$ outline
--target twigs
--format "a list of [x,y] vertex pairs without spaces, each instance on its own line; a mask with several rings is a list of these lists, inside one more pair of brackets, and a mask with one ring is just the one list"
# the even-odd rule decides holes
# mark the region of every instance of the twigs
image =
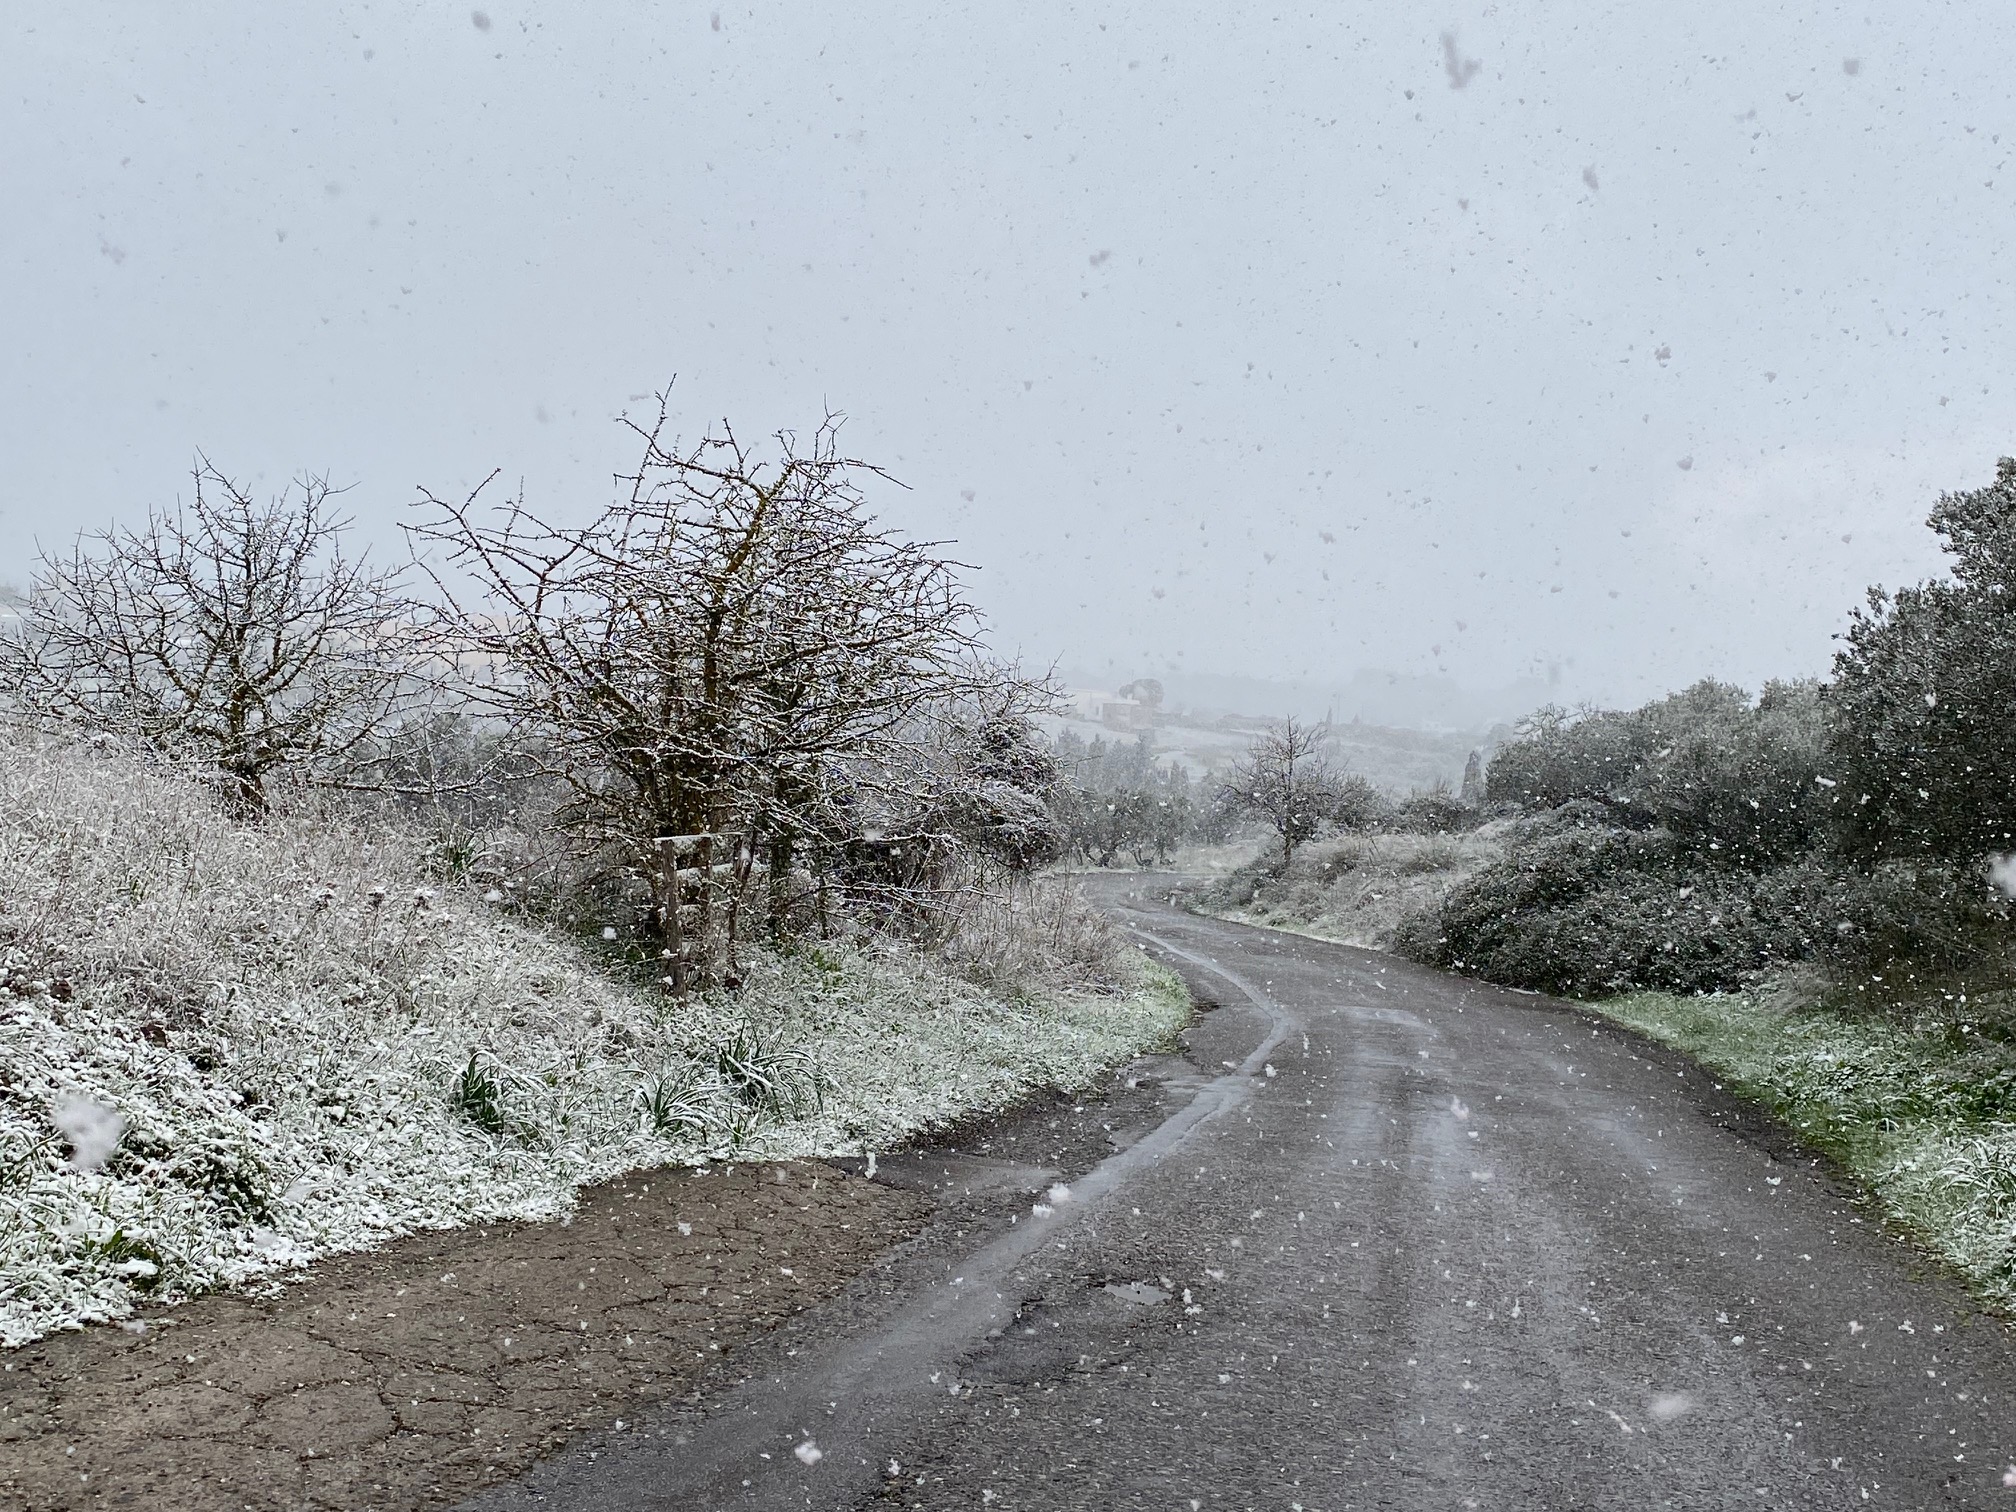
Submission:
[[19,631],[0,638],[0,692],[27,714],[123,738],[209,768],[236,809],[255,816],[267,811],[271,778],[285,768],[329,775],[415,700],[410,624],[396,572],[380,572],[340,549],[349,522],[333,509],[338,492],[324,477],[306,473],[277,498],[261,503],[202,458],[189,505],[151,511],[141,527],[82,537],[66,557],[41,557]]
[[[652,887],[652,914],[675,990],[709,986],[735,975],[735,942],[748,926],[756,872],[767,873],[765,917],[773,935],[788,933],[798,867],[837,864],[903,786],[914,802],[921,751],[952,707],[1022,681],[979,660],[976,617],[958,582],[958,566],[933,543],[906,542],[873,522],[862,486],[888,475],[839,448],[840,416],[828,414],[807,441],[785,431],[763,452],[745,445],[726,422],[688,448],[668,439],[665,396],[653,422],[623,421],[642,444],[637,471],[617,477],[619,496],[584,528],[561,527],[533,512],[521,496],[484,511],[481,486],[459,503],[423,493],[411,531],[439,593],[440,646],[485,709],[535,737],[536,762],[568,795],[559,818],[583,849],[611,849]],[[662,840],[698,836],[696,856],[670,864]]]

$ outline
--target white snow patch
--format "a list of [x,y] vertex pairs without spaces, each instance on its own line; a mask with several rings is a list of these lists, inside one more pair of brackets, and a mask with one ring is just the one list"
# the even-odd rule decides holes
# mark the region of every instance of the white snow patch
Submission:
[[106,1163],[124,1135],[127,1121],[115,1109],[86,1096],[66,1095],[58,1100],[51,1115],[52,1122],[73,1148],[68,1168],[82,1172],[97,1171]]

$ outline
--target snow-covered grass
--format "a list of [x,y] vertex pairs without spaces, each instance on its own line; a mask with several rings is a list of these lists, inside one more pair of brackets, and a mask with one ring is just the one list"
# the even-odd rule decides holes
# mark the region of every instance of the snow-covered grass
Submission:
[[1894,1219],[1947,1259],[1987,1298],[2005,1308],[2016,1307],[2016,1015],[1999,999],[1882,1016],[1840,1012],[1812,991],[1790,984],[1774,996],[1636,994],[1591,1005],[1597,1012],[1688,1053],[1724,1078],[1732,1088],[1767,1105],[1862,1181]]
[[1366,948],[1390,949],[1400,922],[1405,916],[1437,906],[1451,888],[1503,854],[1507,826],[1501,821],[1467,833],[1440,835],[1385,833],[1348,835],[1301,846],[1290,869],[1282,873],[1277,849],[1252,860],[1197,895],[1196,905],[1218,916],[1295,931]]
[[[1080,949],[1076,967],[1039,942],[1005,965],[1013,931],[999,920],[955,970],[873,939],[756,956],[735,998],[676,1004],[607,976],[575,945],[512,920],[482,896],[431,878],[423,845],[394,829],[308,809],[250,828],[226,821],[195,784],[127,757],[0,732],[0,1343],[15,1345],[53,1329],[127,1314],[135,1300],[259,1282],[322,1254],[368,1247],[401,1233],[506,1217],[560,1215],[581,1186],[641,1165],[719,1157],[802,1156],[883,1148],[934,1124],[1007,1103],[1037,1085],[1075,1086],[1173,1034],[1188,1013],[1181,985],[1107,940],[1104,990],[1068,988],[1098,930],[1060,901],[1025,905],[1049,920],[1051,943]],[[973,973],[1007,982],[1019,968],[1039,975],[1014,993],[975,986]]]

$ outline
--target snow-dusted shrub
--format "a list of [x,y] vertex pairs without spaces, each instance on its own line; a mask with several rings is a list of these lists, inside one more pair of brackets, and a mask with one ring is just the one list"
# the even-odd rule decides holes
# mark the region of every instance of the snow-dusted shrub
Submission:
[[1600,828],[1548,833],[1515,841],[1508,854],[1451,889],[1437,908],[1409,921],[1396,937],[1396,948],[1415,959],[1510,986],[1588,998],[1641,989],[1684,992],[1737,989],[1763,972],[1813,958],[1825,877],[1809,864],[1765,873],[1694,868],[1683,845],[1664,832]]
[[1084,898],[1076,883],[1054,877],[1028,881],[1004,879],[997,886],[980,891],[959,917],[946,944],[945,956],[975,981],[1004,993],[1027,995],[1062,989],[1116,989],[1132,981],[1125,942],[1117,926]]
[[[171,1292],[249,1279],[301,1255],[367,1244],[387,1234],[505,1214],[555,1212],[578,1183],[682,1151],[639,1116],[636,1096],[646,1076],[687,1058],[690,1039],[658,1002],[602,980],[567,947],[500,917],[478,897],[432,886],[417,849],[394,832],[339,827],[313,815],[279,815],[257,828],[230,822],[196,783],[118,755],[15,738],[0,758],[0,1339],[16,1341],[69,1319],[118,1314],[135,1284]],[[124,1135],[102,1164],[75,1159],[51,1122],[59,1107],[108,1109]]]
[[1561,823],[1545,816],[1523,822],[1506,855],[1450,890],[1437,907],[1410,918],[1395,937],[1395,949],[1417,960],[1511,986],[1586,998],[1639,990],[1683,992],[1736,991],[1787,967],[1816,962],[1858,977],[1929,981],[1966,972],[1985,980],[2008,979],[2009,905],[1964,868],[1883,864],[1868,874],[1815,857],[1764,870],[1703,865],[1687,841],[1666,831]]
[[1221,916],[1299,931],[1367,948],[1392,949],[1403,920],[1411,913],[1434,914],[1449,891],[1504,855],[1507,824],[1499,822],[1459,834],[1437,835],[1384,832],[1345,836],[1304,846],[1284,872],[1277,854],[1267,853],[1216,881],[1198,896],[1199,907]]
[[1162,991],[1006,1004],[896,948],[833,946],[787,958],[756,955],[741,993],[676,1002],[608,979],[576,947],[507,918],[475,891],[432,881],[421,846],[395,830],[310,812],[279,813],[255,828],[228,820],[199,784],[117,753],[43,742],[9,731],[0,746],[0,1344],[128,1311],[137,1290],[165,1297],[265,1277],[321,1253],[366,1247],[404,1231],[563,1212],[579,1186],[642,1164],[723,1154],[817,1154],[877,1146],[1043,1083],[1082,1083],[1181,1022],[1182,1004]]

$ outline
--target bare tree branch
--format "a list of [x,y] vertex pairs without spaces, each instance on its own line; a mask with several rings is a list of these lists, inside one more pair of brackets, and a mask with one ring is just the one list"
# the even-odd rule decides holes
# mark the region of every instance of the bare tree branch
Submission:
[[0,694],[27,714],[133,740],[171,756],[199,761],[216,771],[232,804],[253,815],[265,812],[270,776],[284,767],[325,776],[392,719],[410,692],[411,621],[394,572],[375,572],[363,554],[346,558],[340,541],[350,522],[334,513],[335,490],[324,477],[305,474],[280,495],[261,505],[205,459],[199,459],[192,504],[151,512],[141,527],[80,537],[66,557],[41,556],[19,624],[0,638]]
[[666,396],[652,424],[627,423],[643,446],[637,471],[618,478],[625,491],[585,528],[562,528],[531,512],[521,497],[481,508],[482,487],[459,503],[423,493],[411,531],[440,594],[442,642],[488,709],[536,735],[531,745],[572,797],[563,818],[582,844],[611,847],[652,883],[656,921],[671,953],[674,986],[705,985],[731,972],[743,897],[759,865],[771,878],[770,919],[782,929],[801,845],[830,842],[877,773],[901,772],[921,712],[978,684],[977,620],[958,583],[958,567],[932,543],[905,542],[873,522],[861,484],[885,475],[839,449],[840,416],[828,414],[807,442],[786,431],[763,453],[744,445],[726,422],[686,450],[667,440]]
[[1299,845],[1315,836],[1337,810],[1344,776],[1324,753],[1332,733],[1327,722],[1313,727],[1291,717],[1259,736],[1235,765],[1220,794],[1225,800],[1265,820],[1282,842],[1284,868]]

